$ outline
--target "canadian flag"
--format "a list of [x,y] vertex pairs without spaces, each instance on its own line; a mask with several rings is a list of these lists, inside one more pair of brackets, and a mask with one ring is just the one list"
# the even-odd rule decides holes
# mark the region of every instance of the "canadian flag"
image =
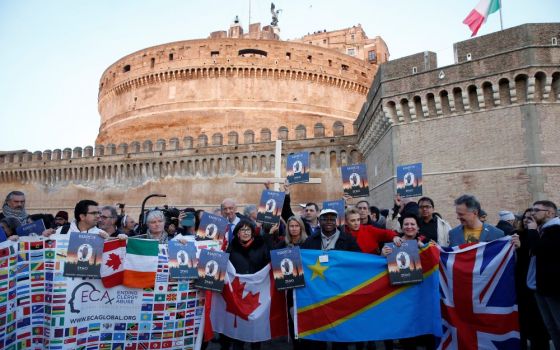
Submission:
[[206,303],[211,305],[209,312],[210,324],[206,324],[205,334],[211,334],[212,330],[226,335],[232,338],[248,342],[259,342],[282,336],[288,336],[287,321],[287,313],[285,293],[276,290],[271,270],[270,264],[254,274],[236,274],[235,269],[232,264],[228,262],[226,278],[226,284],[221,294],[212,292],[211,302]]
[[123,283],[124,265],[124,259],[126,255],[126,240],[115,239],[115,240],[106,241],[104,244],[101,269],[100,273],[102,282],[105,288],[110,288],[119,285]]

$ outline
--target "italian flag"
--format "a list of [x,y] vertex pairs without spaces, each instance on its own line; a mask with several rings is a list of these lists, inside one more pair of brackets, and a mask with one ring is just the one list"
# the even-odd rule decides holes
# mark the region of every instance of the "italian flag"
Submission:
[[481,0],[473,10],[469,14],[464,20],[463,23],[469,26],[472,32],[471,36],[475,36],[481,26],[487,19],[489,15],[499,10],[501,6],[500,0]]
[[128,238],[126,250],[126,255],[124,263],[124,272],[123,285],[133,288],[152,288],[154,287],[158,263],[158,254],[159,246],[158,241],[153,240]]

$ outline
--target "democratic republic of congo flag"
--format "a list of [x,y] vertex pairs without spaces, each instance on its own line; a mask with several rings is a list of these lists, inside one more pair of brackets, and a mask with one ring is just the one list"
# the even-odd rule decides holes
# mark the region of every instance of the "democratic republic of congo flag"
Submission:
[[[390,286],[386,258],[369,254],[340,251],[301,250],[305,281],[305,287],[296,289],[294,305],[297,311],[295,320],[298,337],[311,340],[349,342],[406,338],[426,334],[442,335],[442,325],[440,310],[439,279],[438,273],[439,253],[436,247],[428,246],[420,250],[420,254],[423,271],[423,282],[416,284]],[[320,262],[319,257],[328,254],[328,262]]]

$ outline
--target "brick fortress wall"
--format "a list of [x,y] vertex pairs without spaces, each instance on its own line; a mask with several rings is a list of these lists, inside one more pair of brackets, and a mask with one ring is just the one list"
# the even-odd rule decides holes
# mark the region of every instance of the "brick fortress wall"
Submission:
[[359,136],[359,147],[368,166],[371,202],[384,207],[389,206],[396,188],[395,174],[397,165],[423,162],[423,174],[424,194],[433,198],[436,203],[436,210],[453,224],[457,224],[452,201],[462,193],[476,194],[489,214],[491,223],[497,223],[497,212],[502,209],[522,211],[534,201],[545,198],[560,202],[557,186],[560,179],[560,123],[560,24],[528,24],[455,44],[456,64],[438,68],[435,53],[426,52],[395,60],[381,66],[356,123]]

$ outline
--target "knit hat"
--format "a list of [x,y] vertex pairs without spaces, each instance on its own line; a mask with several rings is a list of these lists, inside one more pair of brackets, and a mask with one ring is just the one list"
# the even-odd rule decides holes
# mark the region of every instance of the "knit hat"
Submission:
[[502,221],[506,221],[515,220],[515,217],[513,213],[509,211],[508,211],[503,210],[499,212],[499,219]]
[[65,211],[59,211],[55,216],[55,218],[59,217],[65,219],[63,220],[68,221],[68,213]]

